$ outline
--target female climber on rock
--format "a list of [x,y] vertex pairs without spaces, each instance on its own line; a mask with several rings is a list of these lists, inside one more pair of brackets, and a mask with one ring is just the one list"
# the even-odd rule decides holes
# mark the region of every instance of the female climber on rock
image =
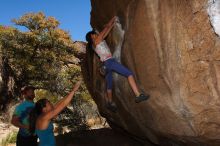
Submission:
[[103,30],[99,33],[93,30],[87,33],[86,35],[87,45],[87,49],[93,49],[99,57],[100,59],[104,64],[104,66],[106,69],[105,79],[107,84],[107,92],[106,105],[108,109],[114,112],[116,112],[116,105],[113,103],[112,98],[112,72],[116,72],[126,77],[127,77],[129,83],[132,89],[135,94],[135,102],[138,103],[142,101],[146,100],[150,97],[149,95],[145,95],[138,90],[136,83],[133,76],[133,73],[125,67],[119,63],[113,58],[109,48],[105,40],[104,40],[111,30],[116,22],[118,20],[116,16],[115,16],[106,24]]

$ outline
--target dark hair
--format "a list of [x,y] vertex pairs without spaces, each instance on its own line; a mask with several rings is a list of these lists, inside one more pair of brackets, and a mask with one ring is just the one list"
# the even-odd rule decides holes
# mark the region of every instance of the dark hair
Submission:
[[86,34],[86,36],[87,45],[86,49],[92,49],[92,46],[93,42],[91,36],[92,34],[96,34],[96,31],[94,30],[90,31]]
[[93,75],[93,70],[92,66],[94,53],[93,54],[93,49],[92,44],[93,46],[93,41],[91,37],[92,34],[96,34],[96,31],[94,30],[90,31],[86,34],[87,45],[86,48],[86,58],[87,64],[86,62],[86,67],[88,71],[87,73],[88,77],[87,75],[87,80],[90,81],[91,79],[90,77],[94,76]]
[[43,108],[47,105],[45,104],[49,101],[48,100],[44,98],[39,100],[35,103],[35,106],[30,113],[29,118],[29,129],[32,134],[34,134],[36,127],[36,121],[39,116],[42,112]]
[[33,86],[27,85],[29,86],[25,86],[21,88],[21,94],[25,94],[27,92],[25,91],[31,90],[33,90],[37,89]]

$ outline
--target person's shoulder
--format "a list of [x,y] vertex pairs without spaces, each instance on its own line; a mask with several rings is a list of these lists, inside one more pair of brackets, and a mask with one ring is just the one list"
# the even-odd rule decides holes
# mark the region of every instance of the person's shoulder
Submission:
[[15,111],[19,111],[22,110],[23,106],[24,108],[24,103],[23,102],[19,103],[15,108]]
[[24,106],[30,107],[34,107],[35,105],[35,103],[33,102],[26,101],[24,104]]
[[104,41],[106,40],[103,40],[96,43],[96,48],[106,42]]
[[17,104],[16,108],[17,108],[21,107],[25,104],[23,100],[21,103]]
[[106,42],[107,41],[103,40],[99,42],[99,44],[106,43]]
[[25,108],[29,106],[34,106],[35,104],[31,102],[24,101],[22,102],[18,105],[17,104],[16,108],[19,109]]

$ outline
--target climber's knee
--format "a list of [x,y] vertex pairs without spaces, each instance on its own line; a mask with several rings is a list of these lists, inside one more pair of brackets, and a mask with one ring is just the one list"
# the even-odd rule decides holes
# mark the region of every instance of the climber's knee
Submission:
[[112,90],[112,83],[108,83],[107,81],[107,91],[110,90]]
[[133,76],[133,72],[129,70],[128,69],[125,76],[128,78],[128,77],[132,77]]

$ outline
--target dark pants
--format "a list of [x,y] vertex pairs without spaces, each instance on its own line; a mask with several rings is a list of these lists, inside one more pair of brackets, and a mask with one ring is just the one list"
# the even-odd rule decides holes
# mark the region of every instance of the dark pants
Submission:
[[109,59],[104,62],[105,67],[106,65],[107,73],[105,77],[107,84],[107,89],[110,90],[112,89],[112,72],[116,72],[126,77],[131,76],[129,75],[133,75],[133,73],[128,69],[126,67],[119,63],[113,58]]
[[37,136],[34,136],[24,137],[19,134],[17,136],[16,146],[38,146],[37,140]]

